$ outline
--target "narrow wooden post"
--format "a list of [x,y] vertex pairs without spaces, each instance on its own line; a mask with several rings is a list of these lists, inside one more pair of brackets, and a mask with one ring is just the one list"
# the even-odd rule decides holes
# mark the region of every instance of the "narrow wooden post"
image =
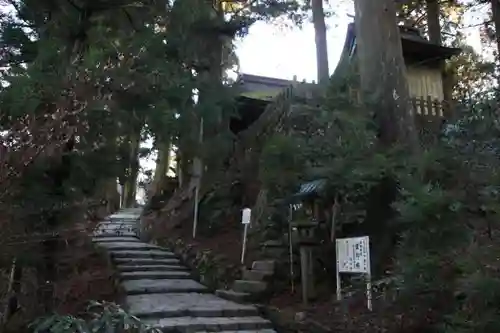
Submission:
[[313,248],[311,247],[307,247],[308,259],[308,264],[307,268],[308,278],[307,280],[308,286],[307,285],[308,291],[308,295],[309,299],[314,299],[316,296],[315,280],[314,273]]
[[412,116],[412,117],[416,117],[416,114],[418,114],[418,110],[417,101],[415,97],[411,97],[413,98],[410,98],[410,109],[409,111]]
[[[203,169],[203,165],[202,160],[199,152],[197,157],[194,158],[193,165],[194,176],[197,177],[196,181],[197,181],[195,190],[194,199],[194,206],[193,221],[192,236],[193,240],[196,237],[198,220],[199,202],[199,194],[201,185]],[[204,125],[203,121],[203,117],[200,118],[199,137],[199,145],[200,149],[203,142],[203,129]]]
[[427,96],[426,101],[426,111],[425,115],[428,116],[432,115],[433,105],[433,101],[431,96]]
[[309,257],[307,250],[307,248],[301,245],[300,249],[301,271],[301,278],[302,296],[303,304],[307,306],[309,298],[308,289],[309,283],[308,279],[309,265],[308,261]]
[[289,218],[288,223],[289,243],[289,251],[290,271],[291,287],[292,295],[295,291],[294,279],[293,254],[293,242],[292,227],[291,225],[293,217],[293,206],[289,204]]

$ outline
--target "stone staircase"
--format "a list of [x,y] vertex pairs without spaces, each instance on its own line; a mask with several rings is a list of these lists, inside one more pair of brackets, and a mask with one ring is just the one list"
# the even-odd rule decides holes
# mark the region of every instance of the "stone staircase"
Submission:
[[[274,333],[271,322],[259,316],[256,306],[240,304],[211,294],[207,288],[193,279],[186,267],[182,265],[172,252],[160,247],[139,241],[139,223],[140,209],[126,209],[109,217],[98,225],[93,238],[97,245],[106,249],[110,255],[120,275],[122,286],[126,293],[125,308],[145,323],[158,328],[165,332],[176,332],[193,333],[197,332]],[[273,267],[258,262],[247,274],[248,280],[235,281],[235,285],[241,294],[261,290],[267,273],[271,272]]]
[[274,274],[275,266],[275,262],[271,260],[267,260],[263,261],[254,261],[252,265],[251,269],[243,269],[242,274],[242,279],[234,281],[232,288],[229,290],[225,290],[221,289],[216,291],[216,295],[228,300],[234,301],[240,303],[253,302],[258,301],[266,297],[269,291],[269,282]]

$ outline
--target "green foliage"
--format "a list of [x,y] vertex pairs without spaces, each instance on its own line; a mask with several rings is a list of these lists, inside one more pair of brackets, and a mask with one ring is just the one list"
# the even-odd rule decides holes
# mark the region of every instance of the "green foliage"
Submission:
[[495,78],[494,74],[495,64],[484,59],[478,54],[474,50],[471,46],[465,44],[462,39],[458,38],[453,45],[461,48],[462,52],[457,56],[452,57],[446,64],[446,71],[453,79],[453,98],[463,103],[467,103],[472,107],[476,100],[483,98],[487,94],[492,94],[491,86]]
[[[394,261],[393,272],[397,278],[395,287],[399,292],[398,307],[412,316],[419,322],[426,322],[439,332],[494,332],[500,327],[500,318],[495,310],[500,304],[500,284],[498,258],[500,248],[497,244],[500,194],[499,160],[500,152],[500,122],[493,103],[486,100],[459,106],[459,119],[446,125],[433,144],[422,147],[419,155],[411,156],[399,147],[382,147],[377,144],[376,129],[366,111],[348,106],[337,92],[330,91],[327,98],[316,103],[322,107],[314,109],[298,105],[285,124],[283,132],[276,135],[266,143],[261,160],[260,179],[273,196],[285,197],[294,193],[301,182],[320,178],[328,180],[328,185],[320,195],[327,200],[339,198],[340,212],[336,220],[341,231],[353,222],[360,223],[356,230],[361,233],[362,226],[373,220],[385,228],[384,233],[393,233],[399,241],[391,256]],[[389,178],[397,184],[397,197],[392,203],[392,216],[383,221],[369,215],[369,207],[373,199],[372,190]],[[374,249],[381,244],[374,243]]]
[[301,154],[302,152],[296,142],[289,137],[281,134],[276,134],[267,141],[262,153],[261,158],[262,164],[259,170],[261,181],[269,188],[273,188],[278,193],[286,193],[295,188],[298,182],[302,177],[301,172],[304,168],[303,164],[304,158]]
[[114,303],[91,301],[84,316],[80,318],[70,315],[60,315],[56,314],[46,317],[40,318],[31,324],[34,333],[128,333],[160,333],[159,329],[146,326],[137,318],[129,314],[120,307]]
[[429,163],[421,162],[419,166],[423,172],[423,178],[409,177],[402,178],[400,196],[394,207],[399,212],[398,220],[405,224],[397,257],[397,271],[402,277],[400,286],[406,306],[417,303],[432,308],[435,315],[434,322],[443,332],[480,332],[496,331],[500,325],[500,318],[493,309],[498,306],[500,282],[497,272],[500,268],[496,259],[500,250],[494,238],[499,229],[495,223],[498,219],[498,155],[498,118],[485,103],[477,103],[463,115],[461,119],[448,127],[442,140],[434,147],[433,160]]
[[274,196],[283,198],[294,193],[301,182],[319,179],[327,179],[328,186],[319,194],[332,200],[335,195],[343,202],[342,217],[339,223],[360,222],[365,214],[366,199],[372,187],[385,177],[396,172],[403,167],[401,159],[395,158],[400,152],[396,150],[388,150],[378,151],[376,147],[376,134],[374,125],[364,110],[352,107],[347,108],[343,96],[332,92],[326,99],[316,102],[322,107],[315,109],[297,106],[285,125],[285,133],[275,135],[266,143],[261,160],[261,180]]

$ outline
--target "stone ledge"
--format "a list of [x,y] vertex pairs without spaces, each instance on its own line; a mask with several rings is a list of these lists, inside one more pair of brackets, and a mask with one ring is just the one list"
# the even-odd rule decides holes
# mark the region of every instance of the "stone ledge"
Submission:
[[[215,332],[223,330],[249,330],[271,328],[272,326],[271,322],[259,317],[179,317],[177,318],[167,318],[156,320],[145,319],[143,322],[154,327],[158,327],[164,332],[179,332],[193,332],[207,330],[205,331]],[[190,329],[190,331],[185,330]]]
[[212,294],[190,293],[172,293],[168,294],[161,294],[139,295],[127,296],[126,300],[130,313],[136,316],[146,318],[160,318],[183,317],[237,317],[252,316],[254,317],[258,315],[258,311],[255,306],[238,304],[220,298]]
[[154,264],[138,265],[122,264],[120,265],[116,265],[116,269],[121,273],[130,272],[135,272],[160,271],[164,272],[175,271],[187,271],[186,267],[179,265],[170,265]]
[[123,288],[128,295],[163,293],[171,293],[208,292],[207,288],[194,280],[183,279],[155,280],[142,279],[140,280],[129,280],[122,283]]

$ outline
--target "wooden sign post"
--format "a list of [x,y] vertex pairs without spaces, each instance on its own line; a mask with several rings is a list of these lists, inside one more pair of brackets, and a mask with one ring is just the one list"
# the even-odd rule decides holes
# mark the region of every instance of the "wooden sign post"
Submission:
[[244,208],[242,212],[242,224],[244,225],[243,238],[242,246],[241,259],[241,263],[244,264],[244,259],[245,255],[247,238],[248,228],[251,218],[251,209],[249,208]]

